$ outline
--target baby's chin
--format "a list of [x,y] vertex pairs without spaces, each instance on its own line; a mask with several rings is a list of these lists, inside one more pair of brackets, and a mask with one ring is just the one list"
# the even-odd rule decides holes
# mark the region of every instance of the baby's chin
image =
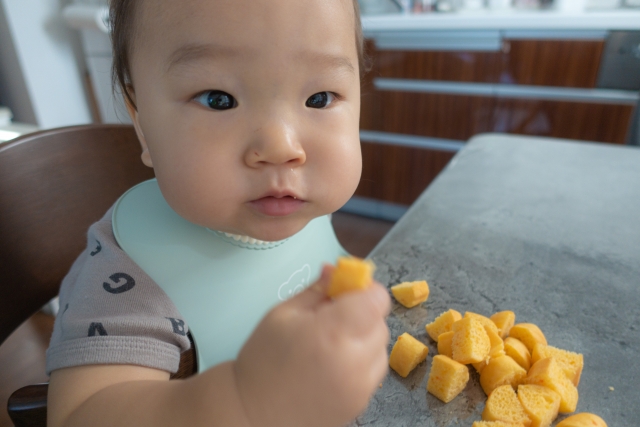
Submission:
[[258,219],[254,218],[246,223],[235,224],[229,227],[219,227],[219,231],[246,236],[263,241],[272,242],[283,240],[293,236],[302,230],[309,222],[315,218],[307,215],[294,215],[290,217],[284,217],[262,218]]
[[304,228],[311,220],[283,221],[276,221],[271,222],[266,221],[266,224],[258,224],[247,227],[242,227],[242,231],[234,234],[239,234],[248,236],[260,240],[269,242],[280,241],[292,237]]

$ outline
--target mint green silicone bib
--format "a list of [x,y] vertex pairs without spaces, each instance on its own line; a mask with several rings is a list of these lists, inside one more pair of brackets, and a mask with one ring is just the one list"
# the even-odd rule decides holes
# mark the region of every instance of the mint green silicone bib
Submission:
[[221,233],[190,223],[172,210],[163,197],[155,179],[140,184],[127,191],[116,203],[113,213],[113,232],[120,247],[166,292],[185,320],[196,344],[199,372],[224,361],[235,359],[240,349],[262,318],[272,307],[304,289],[317,278],[324,263],[335,263],[337,257],[347,254],[337,240],[328,216],[314,219],[301,231],[286,240],[259,245],[235,240]]

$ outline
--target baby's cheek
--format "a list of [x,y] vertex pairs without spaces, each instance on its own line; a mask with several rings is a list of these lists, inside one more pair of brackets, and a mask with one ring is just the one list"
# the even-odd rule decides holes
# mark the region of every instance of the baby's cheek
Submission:
[[332,205],[332,208],[337,209],[346,203],[353,194],[358,186],[362,170],[362,161],[359,143],[351,144],[334,153],[333,155],[325,160],[327,164],[324,181],[328,184],[326,189],[328,193],[327,196]]

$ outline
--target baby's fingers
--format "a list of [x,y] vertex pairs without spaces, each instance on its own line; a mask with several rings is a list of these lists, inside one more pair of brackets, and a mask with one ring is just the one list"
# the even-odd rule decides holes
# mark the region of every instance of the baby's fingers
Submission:
[[369,288],[363,291],[355,291],[344,294],[335,300],[332,307],[332,317],[337,322],[339,327],[348,329],[351,332],[356,334],[365,333],[373,328],[380,327],[381,322],[389,313],[391,305],[390,297],[388,291],[383,286],[374,281]]

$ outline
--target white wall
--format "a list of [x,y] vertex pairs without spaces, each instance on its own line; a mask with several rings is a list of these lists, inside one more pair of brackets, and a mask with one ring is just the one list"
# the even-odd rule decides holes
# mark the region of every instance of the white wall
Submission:
[[79,49],[77,34],[66,25],[61,16],[61,10],[67,0],[0,0],[0,96],[3,102],[14,111],[15,120],[35,124],[42,128],[47,128],[78,124],[90,123],[92,120],[83,81],[82,62],[78,59]]

